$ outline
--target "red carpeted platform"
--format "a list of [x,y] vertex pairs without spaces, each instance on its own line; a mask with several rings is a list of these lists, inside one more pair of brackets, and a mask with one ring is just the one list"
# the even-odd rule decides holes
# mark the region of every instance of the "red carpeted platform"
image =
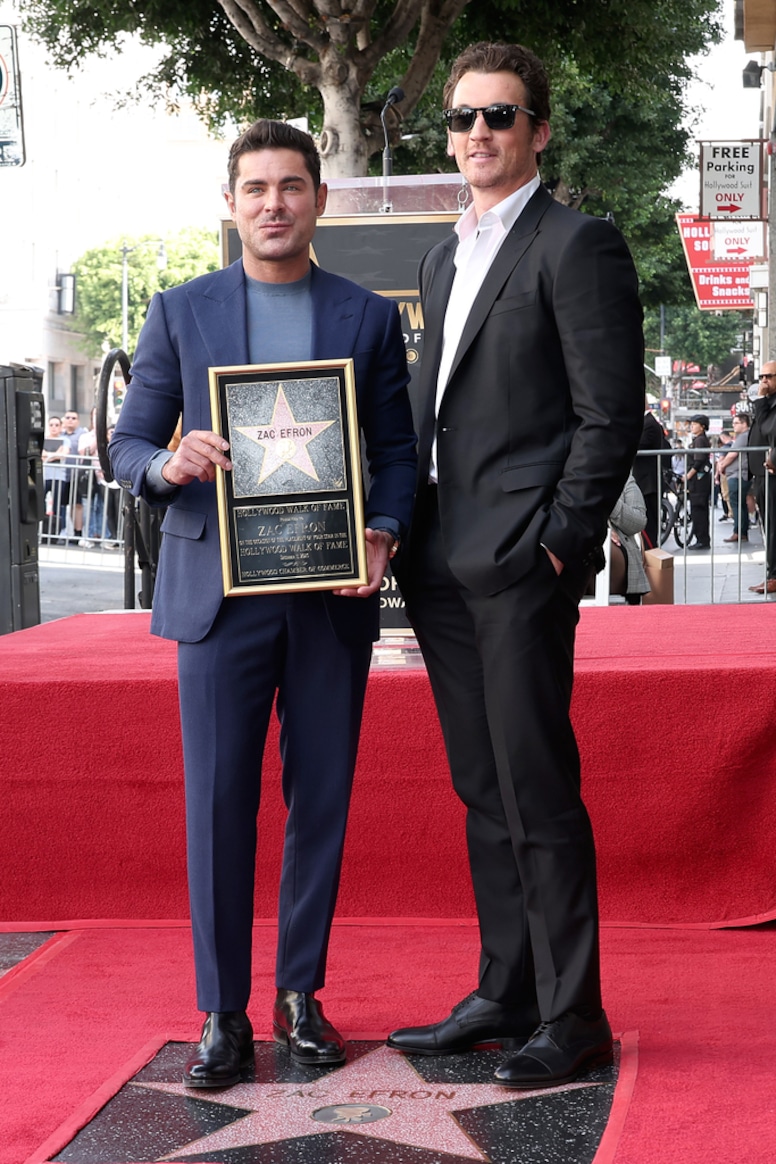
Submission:
[[[773,1119],[772,973],[776,928],[718,931],[603,928],[602,963],[606,1002],[614,1030],[639,1047],[632,1095],[626,1097],[593,1164],[771,1164],[776,1156],[776,1124]],[[0,982],[0,1073],[0,1164],[39,1164],[52,1159],[166,1040],[195,1042],[201,1018],[194,1012],[190,936],[186,928],[95,925],[59,935]],[[435,1021],[474,984],[478,949],[476,926],[470,923],[339,923],[333,928],[325,1011],[349,1039],[381,1038],[397,1024]],[[250,1011],[258,1039],[269,1039],[276,927],[265,924],[255,930],[254,985]],[[149,1158],[121,1153],[119,1160]],[[80,1163],[104,1156],[75,1156]],[[353,1152],[354,1161],[374,1158]]]
[[[607,923],[719,925],[776,917],[773,837],[776,831],[776,685],[774,681],[771,607],[746,605],[582,609],[573,712],[582,754],[584,786],[598,841],[602,916]],[[3,876],[0,880],[0,919],[21,924],[92,918],[186,918],[181,752],[177,716],[175,645],[149,636],[147,613],[70,617],[0,638],[0,758],[3,780]],[[340,917],[470,917],[474,912],[465,858],[462,810],[451,790],[426,673],[400,669],[371,675],[338,913]],[[256,916],[274,917],[283,820],[276,732],[267,745]]]

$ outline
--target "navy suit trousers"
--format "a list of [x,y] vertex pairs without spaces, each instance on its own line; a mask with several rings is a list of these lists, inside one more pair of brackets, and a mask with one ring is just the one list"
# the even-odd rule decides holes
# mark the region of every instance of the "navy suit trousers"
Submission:
[[320,592],[289,595],[239,596],[225,599],[209,634],[199,643],[179,643],[178,663],[186,790],[188,870],[199,1009],[206,1011],[246,1010],[250,992],[255,861],[263,752],[275,694],[280,722],[284,801],[288,810],[281,879],[276,977],[277,986],[311,993],[323,985],[330,928],[336,901],[348,809],[372,644],[345,645],[335,636]]

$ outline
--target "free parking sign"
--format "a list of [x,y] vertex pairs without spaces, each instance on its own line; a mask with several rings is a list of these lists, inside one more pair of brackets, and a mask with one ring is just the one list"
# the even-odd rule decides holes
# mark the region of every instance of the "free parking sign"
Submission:
[[758,139],[728,142],[700,142],[701,189],[700,216],[731,221],[763,218],[763,142]]

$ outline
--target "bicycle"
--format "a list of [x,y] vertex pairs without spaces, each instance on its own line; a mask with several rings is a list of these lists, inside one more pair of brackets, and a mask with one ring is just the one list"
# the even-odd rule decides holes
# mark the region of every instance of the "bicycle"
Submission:
[[684,479],[672,469],[668,469],[663,472],[663,493],[661,499],[660,545],[663,545],[672,533],[678,548],[682,549],[692,540],[692,526],[691,513]]

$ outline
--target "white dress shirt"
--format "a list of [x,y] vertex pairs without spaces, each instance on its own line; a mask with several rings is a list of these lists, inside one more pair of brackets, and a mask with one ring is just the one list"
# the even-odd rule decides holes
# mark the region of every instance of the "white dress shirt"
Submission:
[[[470,205],[453,228],[460,239],[454,257],[456,270],[446,310],[443,331],[443,344],[436,390],[435,416],[437,416],[464,327],[481,286],[502,244],[528,202],[540,185],[539,174],[477,219],[474,204]],[[436,443],[434,438],[431,453],[429,481],[437,482]]]

